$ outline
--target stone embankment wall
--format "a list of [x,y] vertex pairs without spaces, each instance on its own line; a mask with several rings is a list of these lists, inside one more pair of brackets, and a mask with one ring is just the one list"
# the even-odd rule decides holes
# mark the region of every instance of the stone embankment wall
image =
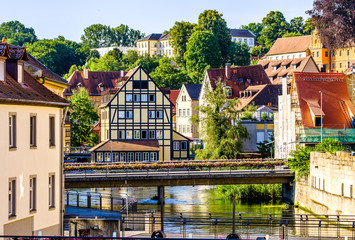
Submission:
[[303,178],[296,183],[295,196],[295,203],[299,204],[300,206],[305,207],[318,214],[327,214],[332,215],[339,214],[354,215],[355,213],[354,184],[355,186],[355,157],[350,155],[348,152],[338,152],[334,155],[328,153],[316,152],[311,152],[310,168],[310,172],[309,176]]

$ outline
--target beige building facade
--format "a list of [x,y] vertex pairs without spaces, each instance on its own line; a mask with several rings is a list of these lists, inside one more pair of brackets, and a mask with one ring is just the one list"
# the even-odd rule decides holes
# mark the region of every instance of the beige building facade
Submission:
[[198,115],[198,111],[195,110],[196,107],[199,106],[199,96],[201,89],[201,84],[183,84],[177,99],[176,100],[176,130],[181,134],[187,137],[192,138],[199,138],[198,124],[193,124],[191,120],[191,116]]
[[0,43],[0,89],[1,93],[0,100],[0,126],[2,134],[0,136],[0,151],[2,155],[2,172],[0,176],[1,207],[0,222],[0,235],[62,235],[62,229],[64,205],[63,201],[64,181],[62,173],[63,155],[63,141],[64,109],[69,106],[68,102],[43,86],[28,72],[23,67],[28,58],[25,47],[16,47],[6,43]]
[[168,34],[151,34],[141,39],[137,40],[137,51],[139,55],[143,55],[147,54],[151,56],[155,56],[157,55],[169,57],[174,57],[173,50],[170,39],[171,39],[170,35]]

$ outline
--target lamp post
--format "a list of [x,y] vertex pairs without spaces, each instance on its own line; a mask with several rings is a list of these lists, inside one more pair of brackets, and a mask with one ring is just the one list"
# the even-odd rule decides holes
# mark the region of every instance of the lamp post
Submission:
[[323,139],[323,91],[319,91],[321,99],[321,143]]

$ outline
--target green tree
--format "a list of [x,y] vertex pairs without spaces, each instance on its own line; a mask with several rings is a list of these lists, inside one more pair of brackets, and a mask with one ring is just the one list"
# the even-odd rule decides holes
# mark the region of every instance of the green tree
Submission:
[[[242,143],[242,139],[247,137],[247,131],[236,118],[237,114],[236,107],[240,102],[236,99],[227,99],[227,92],[224,87],[226,86],[222,82],[218,82],[215,90],[210,90],[207,86],[205,89],[206,93],[205,97],[206,105],[201,105],[195,109],[199,111],[201,119],[197,116],[192,117],[192,122],[196,123],[201,120],[201,127],[204,143],[204,149],[200,149],[196,151],[196,159],[232,159],[237,157],[241,151]],[[236,124],[232,124],[233,121]]]
[[294,37],[299,36],[303,36],[303,34],[299,32],[289,32],[285,33],[282,37],[283,38]]
[[81,88],[77,91],[75,91],[70,100],[70,106],[69,110],[70,112],[69,119],[71,126],[71,146],[81,146],[85,143],[90,143],[96,137],[92,133],[92,129],[91,127],[95,122],[99,120],[98,114],[91,103],[88,92],[85,88]]
[[82,43],[92,48],[108,47],[117,46],[135,46],[137,40],[143,37],[145,35],[138,30],[131,29],[126,25],[121,24],[115,28],[111,28],[110,26],[99,24],[94,24],[84,29],[84,33],[81,37]]
[[253,101],[252,103],[246,106],[241,113],[238,113],[239,115],[242,114],[241,115],[240,119],[243,120],[256,120],[253,116],[257,109],[257,107]]
[[170,60],[170,59],[166,57],[159,59],[159,65],[150,75],[160,87],[164,87],[162,88],[168,87],[171,89],[180,89],[182,85],[184,82],[188,82],[189,79],[187,73],[183,71],[176,69],[171,65]]
[[250,23],[247,25],[243,25],[242,24],[241,29],[248,30],[250,30],[256,37],[256,41],[262,34],[262,30],[264,27],[265,26],[261,23]]
[[301,33],[299,34],[304,35],[304,22],[303,17],[294,17],[294,18],[290,20],[289,27],[289,32],[294,33]]
[[83,65],[86,59],[90,52],[89,48],[73,41],[67,40],[64,37],[60,36],[58,38],[52,39],[43,39],[27,45],[27,51],[31,54],[46,66],[50,68],[54,72],[60,75],[67,73],[72,65]]
[[141,66],[149,73],[153,72],[159,64],[159,60],[160,56],[151,56],[147,54],[146,55],[140,56],[139,56],[137,61],[132,64],[129,65],[128,69],[131,69],[138,66]]
[[198,19],[198,23],[195,30],[202,31],[208,31],[214,34],[218,41],[219,50],[221,55],[221,62],[223,65],[228,62],[229,62],[230,58],[230,53],[231,39],[230,30],[227,26],[226,21],[221,17],[224,15],[215,10],[206,10],[200,14]]
[[261,45],[257,45],[259,46],[255,46],[251,49],[250,53],[252,56],[260,58],[266,54],[269,50],[268,48]]
[[193,32],[194,28],[197,24],[192,24],[188,22],[175,22],[174,26],[169,30],[169,33],[171,37],[171,43],[173,47],[173,50],[176,64],[181,68],[186,69],[186,63],[184,57],[186,50],[187,43],[189,39]]
[[187,45],[187,49],[184,56],[186,63],[186,68],[190,78],[192,79],[192,83],[199,83],[202,79],[204,72],[207,67],[215,68],[220,66],[220,53],[218,47],[218,41],[216,37],[211,33],[207,31],[195,31],[191,36]]
[[314,29],[314,25],[312,19],[310,18],[306,20],[304,25],[303,26],[303,31],[305,35],[310,35]]
[[5,22],[0,25],[0,41],[4,36],[5,38],[7,43],[14,44],[12,45],[22,46],[26,44],[24,43],[32,43],[36,41],[37,41],[37,37],[33,28],[28,28],[24,25],[18,21],[8,21],[10,22]]
[[90,50],[90,51],[86,59],[86,63],[87,62],[91,59],[100,58],[100,55],[98,51],[96,50]]
[[267,47],[271,47],[276,40],[277,38],[281,38],[288,30],[289,29],[289,25],[284,16],[281,12],[277,11],[272,11],[267,14],[267,16],[262,19],[262,24],[263,22],[264,27],[262,30],[262,35],[259,39],[259,42]]
[[250,60],[251,56],[250,54],[248,45],[245,43],[244,42],[242,43],[238,41],[239,42],[232,42],[231,45],[230,50],[231,48],[230,57],[230,62],[235,65],[239,66],[243,66],[250,65]]
[[112,55],[106,54],[106,55],[98,59],[99,58],[90,59],[87,63],[86,65],[89,71],[118,71],[123,70],[121,63]]

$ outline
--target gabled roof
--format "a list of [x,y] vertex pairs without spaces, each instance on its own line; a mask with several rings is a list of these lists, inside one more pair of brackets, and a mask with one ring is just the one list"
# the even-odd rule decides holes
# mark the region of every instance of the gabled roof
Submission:
[[[304,58],[290,59],[276,60],[272,60],[264,59],[258,62],[264,69],[269,78],[272,77],[275,79],[272,82],[272,84],[282,84],[282,83],[279,79],[279,77],[283,77],[292,76],[294,72],[301,72],[306,71],[306,67],[308,64],[312,64],[317,69],[317,73],[319,70],[315,62],[314,61],[312,56],[308,56]],[[297,69],[293,69],[293,65],[297,65]],[[291,83],[292,80],[288,80],[288,83]],[[277,67],[276,71],[272,68]],[[283,67],[287,67],[284,70]]]
[[263,85],[251,86],[247,87],[241,94],[239,99],[240,103],[237,107],[236,110],[242,110],[248,105],[252,103],[253,103],[258,107],[263,106],[267,106],[272,109],[277,109],[278,107],[278,96],[281,95],[282,91],[282,85],[276,85],[266,84],[268,85]]
[[[302,118],[302,122],[305,129],[315,128],[313,121],[311,111],[312,113],[319,116],[323,111],[323,128],[338,129],[347,128],[351,128],[351,117],[355,115],[355,106],[351,103],[347,87],[345,75],[341,73],[315,73],[295,72],[293,85],[294,84],[296,88],[301,114]],[[322,103],[321,101],[321,96],[320,91],[324,92],[323,93]],[[321,111],[320,106],[322,105],[323,110]]]
[[187,91],[187,92],[192,100],[198,100],[200,94],[201,88],[202,85],[200,84],[183,84],[185,87]]
[[172,108],[173,113],[176,113],[176,101],[178,96],[180,92],[180,90],[171,90],[170,93],[170,100],[173,104],[173,110]]
[[88,90],[90,96],[101,96],[101,91],[98,84],[103,84],[104,89],[110,89],[115,88],[116,82],[119,79],[125,76],[125,72],[120,72],[112,71],[108,72],[98,71],[88,71],[88,78],[84,79],[84,71],[75,71],[68,80],[70,85],[64,92],[64,96],[70,96],[73,94],[73,90],[77,90],[78,84],[84,87]]
[[39,61],[34,57],[30,54],[28,53],[28,60],[26,63],[42,71],[43,76],[44,76],[49,79],[66,85],[69,85],[67,80],[66,80],[60,76],[53,72]]
[[217,83],[221,81],[232,88],[232,98],[239,97],[239,92],[246,89],[249,85],[256,85],[271,84],[269,79],[261,65],[253,65],[249,66],[245,66],[233,68],[230,68],[230,75],[231,77],[228,81],[226,77],[226,72],[225,68],[211,69],[206,69],[206,74],[210,82],[212,88],[215,89]]
[[68,106],[69,104],[67,101],[49,90],[41,84],[26,71],[24,71],[24,80],[23,85],[19,83],[8,74],[6,74],[6,81],[0,81],[0,103],[17,104],[31,105],[52,106]]
[[233,37],[250,37],[254,38],[256,37],[250,30],[238,29],[230,29],[230,35]]
[[311,44],[311,35],[307,35],[303,36],[300,36],[284,38],[278,38],[269,51],[266,55],[266,56],[273,55],[284,54],[288,53],[303,52],[307,50]]
[[158,140],[140,140],[134,141],[136,140],[128,141],[117,141],[107,140],[100,143],[94,147],[89,150],[91,152],[96,151],[124,151],[122,152],[129,151],[136,151],[134,152],[141,151],[159,151],[159,144]]

